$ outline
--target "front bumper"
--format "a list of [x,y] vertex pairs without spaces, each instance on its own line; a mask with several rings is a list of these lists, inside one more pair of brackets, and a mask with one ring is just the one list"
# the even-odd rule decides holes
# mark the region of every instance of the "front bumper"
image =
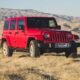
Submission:
[[58,49],[65,48],[70,48],[71,47],[71,43],[45,43],[47,44],[42,43],[40,47],[47,48],[60,48]]
[[77,47],[77,44],[73,41],[68,43],[71,45],[67,47],[55,47],[55,44],[57,43],[47,43],[39,42],[39,47],[45,51],[47,50],[52,51],[61,51],[59,50],[63,51],[70,48],[75,47],[73,48]]

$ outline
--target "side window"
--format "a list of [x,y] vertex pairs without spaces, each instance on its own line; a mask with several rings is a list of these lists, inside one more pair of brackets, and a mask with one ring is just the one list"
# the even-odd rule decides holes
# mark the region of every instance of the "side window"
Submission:
[[15,30],[16,22],[16,20],[12,20],[10,23],[10,30]]
[[24,20],[19,20],[18,23],[18,30],[24,30]]
[[4,30],[8,30],[9,28],[9,21],[5,21],[4,26]]

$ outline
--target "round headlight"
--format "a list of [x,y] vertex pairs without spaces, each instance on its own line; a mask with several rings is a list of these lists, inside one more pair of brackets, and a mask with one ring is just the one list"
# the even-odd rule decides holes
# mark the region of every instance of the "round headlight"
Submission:
[[50,37],[50,34],[44,34],[44,38],[47,39],[51,38]]

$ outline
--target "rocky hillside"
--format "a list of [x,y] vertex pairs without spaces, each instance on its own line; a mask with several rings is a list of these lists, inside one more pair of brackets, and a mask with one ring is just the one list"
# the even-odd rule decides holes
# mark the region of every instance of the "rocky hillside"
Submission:
[[4,23],[2,22],[4,18],[8,17],[17,16],[53,16],[57,19],[58,23],[58,24],[62,26],[62,29],[69,30],[80,27],[80,19],[76,17],[71,16],[67,16],[63,15],[52,14],[41,12],[34,10],[30,9],[24,10],[26,9],[12,9],[4,8],[0,8],[0,23]]

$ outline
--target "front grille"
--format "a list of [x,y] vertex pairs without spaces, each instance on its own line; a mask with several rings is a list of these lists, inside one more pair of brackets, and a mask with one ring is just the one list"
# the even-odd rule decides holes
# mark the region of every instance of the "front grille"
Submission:
[[64,42],[68,42],[72,39],[67,37],[67,33],[65,32],[55,32],[50,34],[50,39],[49,40],[53,42],[58,42],[59,43]]

